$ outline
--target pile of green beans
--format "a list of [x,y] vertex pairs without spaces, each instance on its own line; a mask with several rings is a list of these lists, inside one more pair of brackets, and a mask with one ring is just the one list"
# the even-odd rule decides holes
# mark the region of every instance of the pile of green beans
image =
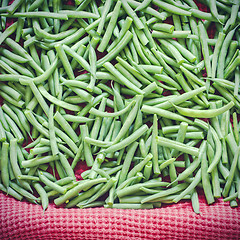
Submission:
[[[240,111],[240,28],[239,0],[200,0],[208,11],[202,11],[193,0],[140,0],[108,0],[100,1],[86,0],[64,1],[50,0],[16,1],[2,0],[0,9],[0,190],[19,200],[25,199],[33,203],[40,204],[45,212],[50,202],[67,208],[74,207],[85,208],[89,207],[126,208],[138,209],[147,208],[158,208],[163,204],[176,203],[182,200],[191,200],[194,212],[200,213],[198,194],[201,188],[208,204],[212,204],[219,198],[229,202],[231,207],[237,207],[240,199],[240,147],[238,115]],[[86,163],[88,169],[81,174],[81,178],[77,175],[82,160]]]

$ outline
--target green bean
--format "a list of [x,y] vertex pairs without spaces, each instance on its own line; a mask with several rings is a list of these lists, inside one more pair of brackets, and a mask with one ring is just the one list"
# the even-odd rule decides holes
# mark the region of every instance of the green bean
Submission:
[[1,152],[1,179],[3,184],[6,188],[7,190],[9,187],[9,178],[10,180],[9,175],[8,163],[9,147],[9,143],[5,142],[2,143]]
[[87,122],[94,121],[94,119],[90,119],[86,117],[76,116],[68,114],[64,114],[66,115],[63,115],[64,119],[71,122],[85,123]]
[[[94,139],[97,139],[97,135],[98,136],[101,125],[101,123],[105,123],[101,120],[104,120],[101,118],[105,116],[97,116],[95,119],[95,121],[92,127],[92,129],[90,133],[90,137]],[[104,110],[106,106],[106,103],[107,99],[105,98],[103,98],[99,107],[98,111],[100,111],[100,112]],[[102,139],[104,138],[100,139],[98,140],[104,140]],[[91,112],[91,109],[90,110]]]
[[99,184],[84,192],[79,193],[79,195],[73,199],[68,202],[66,206],[68,208],[72,207],[78,204],[79,203],[80,203],[90,197],[98,191],[99,191],[103,184],[101,184],[103,183]]
[[[103,10],[100,21],[98,25],[97,32],[100,36],[103,30],[107,15],[111,7],[112,3],[112,2],[108,0],[108,1],[105,2]],[[113,16],[113,13],[112,14]]]
[[76,105],[67,103],[58,99],[53,96],[50,95],[44,87],[43,85],[39,85],[38,88],[41,94],[45,97],[51,102],[66,109],[73,111],[80,111],[80,107]]
[[139,11],[144,10],[142,9],[149,7],[147,6],[151,4],[152,0],[144,0],[135,10],[135,11]]
[[[172,126],[166,126],[162,127],[162,132],[165,136],[165,134],[175,133],[179,131],[180,125],[174,125]],[[200,129],[194,126],[190,126],[188,125],[187,129],[187,133],[190,132],[196,132],[201,131]]]
[[21,195],[25,197],[29,200],[39,201],[38,200],[38,198],[37,198],[33,195],[24,189],[20,187],[20,186],[15,183],[11,181],[10,182],[10,187]]
[[158,149],[157,145],[156,138],[158,134],[158,121],[157,116],[158,115],[154,114],[153,119],[153,130],[152,134],[151,149],[152,156],[153,160],[152,158],[153,167],[153,171],[155,175],[159,175],[160,173],[160,171],[158,163]]
[[78,195],[80,191],[81,191],[86,188],[91,188],[91,187],[100,183],[106,182],[106,178],[97,178],[99,179],[81,181],[78,185],[73,188],[69,190],[63,195],[55,199],[54,202],[56,205],[60,205],[64,203],[65,202],[69,203],[68,202],[70,199]]
[[0,61],[2,69],[11,74],[16,75],[19,73],[15,70],[5,62],[1,60]]
[[14,18],[22,17],[31,18],[37,18],[35,17],[42,18],[51,18],[55,19],[68,20],[68,17],[71,17],[71,14],[68,14],[64,12],[62,13],[57,13],[41,11],[35,12],[37,11],[32,11],[34,12],[19,12],[11,14],[2,14],[2,16]]
[[231,30],[235,24],[236,20],[238,16],[239,5],[238,1],[233,1],[233,5],[232,5],[230,17],[227,21],[223,29],[224,32],[227,32],[229,27],[230,27]]
[[174,106],[180,114],[185,116],[199,118],[212,118],[217,116],[232,108],[234,105],[235,104],[231,101],[226,105],[220,108],[216,109],[201,110],[185,109],[181,107],[174,105]]
[[14,23],[10,26],[2,33],[1,32],[0,39],[0,44],[2,44],[6,38],[15,32],[17,28],[17,22]]
[[0,142],[2,142],[6,141],[6,135],[5,130],[0,120]]
[[79,140],[78,136],[76,134],[73,130],[69,123],[65,120],[63,116],[57,111],[54,116],[54,118],[62,128],[74,142],[78,142]]
[[235,82],[234,95],[235,97],[238,96],[238,91],[240,83],[240,74],[239,67],[237,67],[237,69],[235,71]]
[[[40,46],[41,47],[44,49],[50,50],[50,49],[55,47],[56,44],[68,45],[75,42],[81,38],[84,34],[86,32],[85,29],[81,28],[80,29],[76,31],[76,32],[65,38],[56,42],[52,42],[48,43],[49,42],[43,43],[41,43]],[[81,44],[82,43],[80,40],[78,44]],[[87,39],[83,39],[83,43],[85,40]]]
[[227,53],[228,48],[231,41],[235,32],[236,28],[236,27],[228,33],[225,38],[222,44],[221,50],[218,58],[218,62],[217,75],[218,78],[223,78],[224,74],[225,64],[225,60]]
[[221,32],[219,32],[219,33],[216,45],[215,44],[214,54],[212,60],[212,76],[210,77],[215,78],[216,71],[217,67],[217,62],[221,47],[223,43],[225,36],[225,34]]
[[[180,68],[184,74],[187,78],[193,81],[197,84],[201,86],[205,86],[205,82],[200,79],[194,74],[182,66],[180,66]],[[210,93],[214,93],[214,89],[210,86],[208,90]]]
[[144,196],[129,196],[123,197],[119,199],[120,201],[120,203],[139,203],[147,196],[142,195]]
[[129,113],[125,120],[124,124],[123,125],[118,134],[114,140],[114,143],[116,143],[120,141],[122,139],[129,129],[129,128],[135,119],[137,115],[138,109],[139,111],[139,106],[142,100],[142,96],[138,95],[136,97],[136,103],[135,105]]
[[[143,12],[153,16],[157,18],[158,19],[162,20],[166,20],[166,19],[169,15],[169,13],[165,12],[160,12],[149,6],[147,6],[147,7],[141,10]],[[138,8],[141,4],[141,3],[136,1],[130,0],[128,0],[128,4],[132,7],[135,8],[134,12],[135,11],[136,12],[136,8]]]
[[19,174],[18,179],[23,180],[24,180],[39,181],[39,178],[34,176],[26,175],[20,175]]
[[38,144],[39,144],[42,137],[42,135],[39,135],[38,138],[37,138],[30,143],[24,147],[24,149],[28,149],[29,147],[29,149],[34,147]]
[[[69,47],[67,45],[63,44],[62,46],[64,50],[65,52],[66,50],[66,53],[74,58],[83,68],[89,72],[90,72],[90,68],[89,64],[83,57],[79,55],[73,50]],[[73,78],[74,80],[74,77]]]
[[168,12],[178,15],[187,16],[191,16],[191,13],[190,12],[173,5],[172,5],[168,3],[157,0],[153,0],[152,3],[155,4],[162,9]]
[[238,195],[238,193],[235,193],[223,199],[224,202],[230,201],[236,199]]
[[123,7],[127,14],[132,18],[134,23],[138,29],[142,29],[144,28],[143,24],[139,18],[138,18],[137,14],[133,11],[131,7],[129,6],[128,1],[124,0],[121,0],[122,4]]
[[10,96],[16,101],[20,101],[22,97],[22,96],[19,92],[7,85],[0,83],[0,89],[4,92]]
[[119,80],[122,84],[135,91],[136,93],[143,94],[143,91],[136,86],[126,78],[115,68],[114,67],[110,62],[107,62],[103,64],[104,67]]
[[212,71],[209,55],[209,50],[208,45],[206,40],[207,38],[207,34],[204,28],[204,27],[203,23],[199,22],[198,24],[198,28],[200,39],[201,44],[202,48],[202,53],[204,58],[205,66],[207,72],[207,76],[211,76],[212,75]]
[[127,154],[125,158],[125,161],[124,161],[122,169],[119,177],[118,186],[125,181],[127,176],[127,172],[129,171],[130,165],[133,158],[133,157],[138,145],[138,143],[134,142],[136,143],[132,143],[129,148],[127,152]]
[[[70,86],[71,89],[79,96],[87,102],[91,103],[94,102],[94,97],[86,91],[82,89],[75,87]],[[73,110],[74,107],[75,111],[80,111],[81,110],[80,106],[72,104],[66,104],[66,102],[59,100],[55,98],[50,95],[51,96],[48,96],[52,101],[53,102],[60,106],[62,105],[65,107],[62,107],[67,109],[70,108]],[[44,91],[43,88],[40,90]],[[78,110],[77,109],[78,107]]]
[[165,23],[155,23],[152,27],[153,30],[161,31],[169,33],[172,33],[174,30],[174,25],[169,24]]
[[54,126],[54,115],[53,117],[54,106],[55,105],[51,104],[49,110],[49,134],[50,146],[52,153],[53,156],[57,155],[59,152],[57,143],[56,138]]
[[[69,189],[67,185],[73,183],[73,184],[77,184],[79,183],[75,182],[75,178],[69,177],[64,177],[64,178],[54,181],[54,182],[60,186],[66,186],[67,189]],[[47,191],[51,191],[51,187],[47,186],[44,187],[45,191],[49,192]],[[73,185],[71,186],[76,186],[74,185]]]
[[[207,171],[208,167],[207,156],[206,157],[206,152],[203,152],[202,157],[201,168],[202,180],[203,188],[207,202],[208,204],[212,204],[214,201],[213,193],[212,192],[212,188],[210,182],[209,176]],[[206,141],[204,141],[202,146],[206,149]]]
[[162,117],[163,117],[174,120],[188,122],[186,123],[192,124],[192,121],[182,116],[177,114],[160,108],[144,105],[143,104],[141,111],[145,113],[154,114],[156,114]]
[[186,195],[192,191],[198,184],[201,180],[201,169],[199,169],[194,178],[194,179],[190,185],[175,198],[174,197],[173,202],[177,203],[179,201]]
[[82,209],[87,208],[91,208],[104,206],[105,201],[95,201],[91,203],[87,203],[87,201],[82,201],[84,202],[80,202],[77,206]]
[[27,63],[29,60],[12,52],[4,48],[1,48],[0,52],[2,53],[0,54],[8,58],[13,61],[17,62],[18,63]]
[[103,52],[105,50],[112,35],[114,27],[116,24],[119,14],[121,5],[121,1],[117,1],[117,2],[113,10],[113,12],[108,25],[104,34],[101,42],[99,46],[98,47],[98,51]]
[[39,88],[35,85],[34,81],[30,81],[29,84],[30,87],[38,102],[47,116],[48,116],[49,108],[49,107],[45,101],[40,91],[39,92]]
[[[12,139],[10,140],[9,149],[9,157],[11,165],[14,175],[17,178],[20,174],[21,176],[21,170],[18,163],[17,154],[17,139]],[[19,181],[20,185],[24,187],[25,189],[30,190],[31,190],[30,185],[25,181]]]
[[[187,132],[185,135],[185,139],[204,139],[204,133],[202,132]],[[179,135],[176,133],[172,133],[168,134],[165,134],[165,137],[175,138]]]
[[[84,154],[88,166],[92,166],[93,162],[94,162],[93,157],[91,151],[90,145],[86,142],[84,140],[83,144]],[[80,128],[81,133],[82,137],[82,140],[86,139],[84,138],[88,136],[89,136],[88,128],[87,125],[81,125]]]
[[15,3],[15,1],[7,8],[7,12],[11,14],[15,12],[23,2],[23,0],[17,0]]
[[22,166],[25,168],[39,166],[37,165],[48,163],[52,161],[58,160],[59,156],[55,155],[57,156],[55,156],[49,155],[51,156],[37,157],[30,160],[27,160],[22,162]]
[[102,147],[107,147],[111,145],[112,143],[113,142],[108,142],[94,139],[89,137],[85,137],[84,141],[95,146]]
[[135,174],[136,176],[136,173],[141,171],[148,162],[152,159],[153,156],[150,152],[140,163],[133,167],[129,173],[128,172],[127,178],[130,178],[134,176]]
[[46,137],[48,138],[49,137],[49,133],[48,133],[47,129],[44,128],[37,120],[34,116],[32,112],[33,111],[27,110],[25,110],[24,113],[28,121],[41,133]]
[[[180,125],[177,135],[176,140],[177,141],[183,143],[186,136],[186,135],[188,124],[183,122]],[[178,153],[179,152],[175,149],[174,148],[171,152],[171,154],[173,157],[177,157]]]
[[64,194],[68,191],[67,190],[66,188],[59,185],[54,182],[53,182],[47,178],[47,177],[42,174],[42,172],[39,172],[38,174],[39,178],[45,185],[50,187],[52,189],[62,194]]
[[159,167],[160,169],[161,170],[162,170],[171,164],[175,162],[176,158],[171,158],[167,160],[165,160],[161,163]]
[[232,162],[229,174],[225,185],[222,193],[223,197],[227,197],[232,183],[234,177],[234,173],[236,169],[237,165],[239,161],[239,155],[240,147],[237,147],[237,151],[234,153],[234,157]]
[[[7,104],[3,104],[2,107],[2,108],[7,115],[14,121],[19,128],[23,134],[25,138],[27,138],[26,133],[24,126],[18,117],[13,111]],[[28,129],[29,131],[31,130],[29,129]]]
[[218,19],[217,19],[210,13],[205,12],[201,11],[198,9],[192,9],[194,8],[190,9],[191,15],[197,18],[198,18],[211,21],[216,22],[218,22],[219,21],[224,23],[225,21],[225,16],[223,15],[218,15]]
[[[21,37],[21,33],[24,27],[24,18],[20,17],[19,16],[17,23],[18,21],[18,27],[16,31],[16,35],[15,40],[17,42],[19,42]],[[20,12],[24,12],[25,10],[25,4],[22,4],[20,10]]]
[[207,89],[206,88],[204,85],[204,87],[200,87],[200,88],[189,91],[178,96],[175,96],[170,99],[169,100],[162,103],[160,103],[154,106],[162,109],[166,109],[171,108],[172,104],[177,104],[177,105],[186,101],[189,99],[193,98],[193,97],[202,92]]
[[75,79],[74,74],[69,61],[65,52],[62,45],[58,44],[56,44],[55,47],[56,50],[60,59],[67,74],[70,80],[71,79]]
[[5,118],[5,114],[3,112],[2,107],[0,107],[0,120],[5,130],[9,132],[10,130],[9,126]]
[[174,193],[178,192],[184,189],[189,185],[185,183],[182,183],[174,187],[158,193],[156,193],[143,199],[142,201],[141,199],[141,203],[151,202],[152,201],[161,197],[167,196]]
[[30,131],[30,127],[29,123],[26,118],[23,112],[18,108],[10,104],[9,106],[16,114],[21,124],[18,125],[22,125],[25,130],[29,135]]
[[236,68],[237,67],[239,66],[240,62],[240,56],[236,57],[233,61],[232,63],[231,61],[229,65],[224,72],[224,78],[228,78],[231,74]]
[[199,201],[198,194],[196,190],[193,190],[191,196],[191,200],[193,209],[195,213],[200,214],[200,210],[198,209],[200,208],[199,204],[200,206]]
[[145,123],[143,126],[138,129],[133,133],[123,140],[121,142],[113,144],[113,145],[102,151],[105,153],[109,153],[122,149],[128,145],[133,142],[146,132],[148,129],[148,127]]
[[185,144],[178,142],[162,137],[158,136],[157,139],[157,144],[162,145],[160,146],[170,147],[179,151],[190,154],[194,156],[198,156],[199,155],[199,151],[196,147],[192,147],[188,146]]
[[123,59],[121,57],[117,56],[116,59],[120,64],[124,67],[133,75],[140,81],[144,84],[150,84],[151,82],[140,74],[138,70],[137,70],[133,67],[127,62]]
[[[212,182],[213,192],[214,197],[219,198],[221,195],[220,182],[219,180],[218,169],[216,168],[215,167],[211,173]],[[209,160],[210,164],[211,164],[214,157],[214,152],[213,147],[209,144],[208,143],[207,150],[207,156]]]
[[59,14],[67,14],[65,15],[69,18],[88,18],[97,19],[99,16],[97,14],[84,11],[77,11],[65,10],[61,10],[60,9]]
[[136,86],[139,88],[143,85],[142,84],[138,82],[138,80],[125,68],[119,63],[118,62],[115,66],[118,71],[125,77],[130,81]]
[[108,112],[103,112],[98,110],[94,108],[90,108],[92,109],[88,112],[96,116],[105,117],[116,117],[121,115],[124,114],[129,111],[130,108],[136,104],[136,101],[134,100],[129,103],[131,104],[129,104],[123,109],[117,112],[112,112],[114,113]]
[[34,181],[33,186],[36,190],[38,193],[40,197],[43,210],[44,212],[47,208],[49,203],[49,200],[47,194],[44,189],[41,185],[40,183],[36,182],[35,183]]
[[41,6],[41,5],[43,2],[43,0],[36,0],[29,6],[28,11],[32,11],[36,9]]
[[42,68],[37,64],[25,49],[23,49],[20,45],[10,38],[6,38],[5,41],[6,44],[11,47],[12,50],[13,48],[13,52],[15,52],[19,54],[20,56],[29,60],[28,62],[31,67],[37,71],[37,72],[42,74],[44,72]]
[[51,149],[49,146],[39,147],[35,146],[37,147],[31,149],[30,152],[31,155],[36,155],[40,154],[47,153],[52,150]]
[[114,58],[123,50],[132,38],[133,35],[132,34],[130,31],[127,31],[123,38],[119,41],[118,45],[112,49],[109,53],[97,61],[97,66],[98,68],[102,66],[105,63],[112,60]]
[[111,175],[115,174],[116,176],[116,172],[118,175],[118,172],[122,169],[122,165],[118,166],[117,166],[111,169],[112,168],[108,169],[110,170],[106,169],[106,173],[110,175]]
[[184,39],[188,37],[191,33],[190,31],[173,31],[172,33],[168,33],[154,30],[152,32],[152,37],[154,38],[163,39],[168,38],[166,39],[171,38],[175,38],[182,39],[182,38]]
[[119,34],[119,37],[113,41],[109,47],[108,46],[107,50],[109,53],[115,46],[116,48],[116,46],[129,29],[131,25],[133,20],[131,19],[133,18],[127,17],[124,22],[122,26],[121,30]]
[[115,177],[110,178],[105,184],[104,184],[100,190],[93,195],[87,200],[87,204],[91,203],[98,199],[101,196],[107,192],[113,185],[117,180]]
[[[76,153],[78,150],[78,148],[75,143],[74,143],[70,137],[58,128],[56,127],[54,128],[55,130],[56,135],[60,136],[58,137],[60,138],[69,146],[74,153]],[[48,127],[49,129],[49,124],[45,121],[43,124],[43,126]],[[56,140],[59,141],[59,139]]]
[[8,194],[9,195],[13,196],[15,198],[20,201],[23,199],[23,196],[10,187],[6,188],[5,187],[4,185],[0,184],[0,190]]
[[182,55],[184,57],[189,61],[192,63],[196,61],[196,56],[193,55],[190,51],[185,48],[179,43],[177,41],[169,40],[167,41],[170,42]]
[[18,143],[22,143],[24,141],[24,137],[18,126],[16,124],[7,114],[5,114],[5,118],[15,138],[16,138]]

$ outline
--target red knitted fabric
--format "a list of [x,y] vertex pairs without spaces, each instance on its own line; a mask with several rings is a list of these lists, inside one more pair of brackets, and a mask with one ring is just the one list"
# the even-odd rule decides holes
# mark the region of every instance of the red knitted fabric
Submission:
[[118,239],[144,239],[148,240],[155,239],[205,239],[209,240],[214,239],[240,239],[240,213],[239,208],[232,209],[228,203],[224,203],[221,198],[214,204],[209,207],[206,203],[204,197],[200,194],[200,215],[195,214],[192,209],[190,201],[187,201],[172,205],[168,205],[158,209],[144,210],[133,210],[111,209],[98,208],[86,209],[71,209],[57,208],[52,203],[44,214],[44,216],[41,206],[18,201],[1,193],[0,198],[1,205],[0,210],[0,235],[1,239],[36,239],[47,240],[54,239],[75,240],[73,239],[88,240],[107,239],[111,240]]

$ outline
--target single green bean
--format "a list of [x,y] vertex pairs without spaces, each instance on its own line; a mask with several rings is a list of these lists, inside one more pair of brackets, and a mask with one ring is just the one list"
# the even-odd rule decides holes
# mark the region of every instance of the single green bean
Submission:
[[233,107],[234,105],[233,100],[226,105],[220,108],[216,109],[200,110],[196,110],[192,109],[184,108],[174,105],[174,106],[180,114],[185,116],[199,118],[210,118],[215,117],[227,111]]

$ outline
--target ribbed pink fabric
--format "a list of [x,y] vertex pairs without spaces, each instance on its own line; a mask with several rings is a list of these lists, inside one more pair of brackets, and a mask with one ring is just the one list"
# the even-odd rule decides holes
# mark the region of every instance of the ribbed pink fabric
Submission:
[[222,239],[235,240],[240,239],[240,212],[239,208],[232,209],[228,203],[224,203],[220,198],[215,204],[208,206],[205,201],[204,197],[200,195],[200,215],[194,214],[190,201],[181,202],[177,204],[168,205],[158,209],[144,210],[133,210],[111,209],[98,208],[84,209],[75,208],[71,209],[58,208],[51,203],[44,215],[41,206],[19,201],[0,193],[0,239],[16,239],[29,240],[37,239],[46,240],[57,239],[72,240],[76,239],[83,240],[91,240],[104,239],[109,240],[120,239],[124,240],[143,239],[149,240],[156,239],[162,240],[163,239],[202,239],[211,240]]

